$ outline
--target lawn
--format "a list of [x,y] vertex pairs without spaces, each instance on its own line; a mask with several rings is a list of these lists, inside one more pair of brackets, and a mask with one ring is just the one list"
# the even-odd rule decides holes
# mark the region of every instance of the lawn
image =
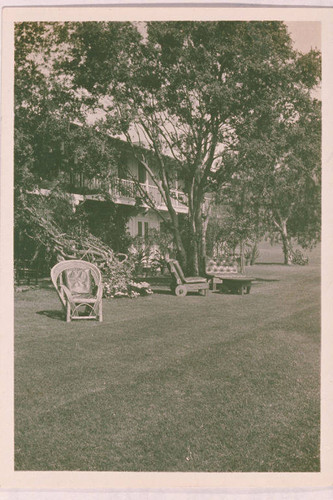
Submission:
[[276,264],[260,264],[247,269],[248,274],[258,279],[250,294],[243,296],[209,293],[208,297],[191,295],[181,299],[164,292],[136,299],[103,300],[104,323],[82,321],[66,324],[60,317],[60,302],[51,287],[16,293],[15,352],[15,470],[148,471],[197,471],[248,472],[252,471],[295,472],[319,470],[320,406],[320,269],[318,252],[307,267],[287,267]]

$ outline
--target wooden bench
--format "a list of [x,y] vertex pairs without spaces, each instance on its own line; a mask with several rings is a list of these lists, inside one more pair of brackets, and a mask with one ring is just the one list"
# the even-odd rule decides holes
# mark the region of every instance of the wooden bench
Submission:
[[241,295],[250,293],[252,283],[253,279],[239,273],[237,263],[220,259],[208,259],[206,266],[206,274],[210,279],[211,287],[213,291],[218,291],[229,293],[236,293]]

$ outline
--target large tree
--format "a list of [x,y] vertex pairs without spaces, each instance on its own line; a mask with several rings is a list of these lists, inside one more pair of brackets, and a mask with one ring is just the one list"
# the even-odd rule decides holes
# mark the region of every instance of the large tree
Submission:
[[[95,227],[96,218],[91,213],[91,206],[87,217],[83,210],[78,210],[73,214],[73,199],[68,193],[71,187],[71,179],[82,174],[89,178],[96,177],[105,187],[116,174],[119,161],[120,152],[112,143],[106,144],[110,139],[98,133],[85,121],[86,113],[79,93],[75,93],[69,77],[64,73],[56,71],[56,66],[66,62],[68,45],[64,36],[64,26],[56,23],[39,23],[30,22],[15,24],[15,144],[14,150],[15,170],[15,258],[26,258],[42,261],[41,255],[45,253],[45,248],[37,243],[41,241],[36,232],[36,226],[31,216],[32,211],[38,209],[41,216],[48,206],[47,217],[68,234],[77,231],[79,237],[84,221],[91,232],[101,237],[117,251],[124,250],[127,241],[124,237],[126,220],[120,207],[105,203],[109,210],[105,215],[109,215],[108,226],[114,228],[113,234]],[[46,188],[43,193],[48,195],[47,204],[33,194],[40,188]]]
[[15,27],[15,179],[17,187],[31,188],[40,185],[40,180],[55,180],[68,185],[70,174],[85,173],[88,178],[93,176],[102,177],[108,175],[114,170],[118,162],[119,152],[110,144],[105,148],[106,138],[97,133],[85,122],[85,112],[80,94],[74,91],[70,77],[64,73],[56,71],[56,67],[67,61],[67,46],[63,41],[63,27],[55,23],[17,23]]
[[308,108],[297,118],[297,122],[286,125],[285,149],[284,154],[277,157],[274,165],[266,169],[267,174],[262,177],[263,185],[263,204],[266,210],[266,215],[271,223],[271,232],[277,234],[282,244],[285,264],[290,264],[293,260],[293,249],[292,240],[295,239],[304,249],[320,241],[321,227],[321,106],[318,101],[312,100],[304,104]]
[[[274,239],[282,243],[285,264],[290,264],[293,259],[293,239],[305,248],[320,240],[321,215],[321,103],[311,95],[310,91],[303,88],[301,92],[295,92],[293,100],[282,95],[277,106],[269,106],[264,102],[266,111],[262,110],[258,115],[258,108],[245,119],[236,124],[238,141],[236,149],[227,153],[224,159],[225,169],[230,172],[230,180],[225,191],[221,192],[224,203],[231,198],[233,207],[254,217],[259,214],[262,229]],[[263,128],[261,120],[265,115],[269,115]],[[320,74],[320,65],[316,70],[318,79]],[[251,231],[251,225],[243,228]],[[313,67],[313,77],[315,72]]]
[[[73,109],[77,120],[84,126],[86,117],[96,116],[95,129],[113,134],[121,134],[132,148],[133,153],[148,172],[168,210],[168,220],[181,262],[190,272],[197,273],[204,271],[205,231],[207,224],[206,195],[226,182],[229,177],[223,157],[231,149],[236,151],[240,129],[254,113],[260,122],[264,132],[271,118],[270,110],[276,110],[280,105],[282,95],[284,100],[283,115],[296,96],[315,85],[316,53],[304,57],[294,51],[285,25],[280,22],[229,22],[156,22],[141,24],[129,23],[97,22],[54,24],[49,31],[51,37],[59,37],[52,50],[61,45],[62,57],[53,59],[54,81],[63,83],[59,90],[66,93],[65,104]],[[173,204],[175,179],[180,179],[188,207],[187,228],[183,231]],[[153,199],[147,200],[151,207],[157,209]],[[149,198],[148,193],[142,192],[142,197]],[[266,144],[263,139],[262,145],[265,150]]]
[[[204,265],[205,194],[211,191],[213,185],[225,182],[223,156],[237,141],[237,125],[248,122],[247,117],[256,112],[263,132],[272,115],[271,111],[279,107],[283,96],[282,114],[288,110],[288,102],[292,106],[295,97],[316,84],[317,54],[312,53],[305,57],[294,51],[285,25],[280,22],[153,22],[139,27],[125,23],[84,23],[71,26],[72,59],[67,66],[76,89],[84,89],[88,98],[87,104],[104,110],[103,126],[113,133],[122,133],[150,175],[168,209],[172,231],[181,261],[192,272],[202,272]],[[182,179],[189,211],[187,231],[191,244],[185,246],[174,207],[172,189],[175,175]],[[152,170],[143,149],[155,152],[156,168]],[[173,169],[166,160],[168,156],[174,158]],[[138,141],[142,148],[134,148]],[[263,139],[262,145],[265,150],[266,144]]]

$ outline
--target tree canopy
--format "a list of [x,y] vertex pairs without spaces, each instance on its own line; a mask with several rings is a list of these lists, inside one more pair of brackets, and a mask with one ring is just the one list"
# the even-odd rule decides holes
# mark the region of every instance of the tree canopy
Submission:
[[[320,76],[320,57],[316,51],[303,55],[294,50],[286,26],[282,22],[266,21],[176,22],[128,23],[116,22],[56,23],[42,27],[45,31],[41,34],[39,25],[36,35],[38,45],[43,34],[45,43],[52,47],[61,47],[60,56],[52,60],[52,70],[46,79],[53,77],[52,96],[60,95],[58,112],[65,112],[86,127],[88,117],[96,116],[93,126],[96,130],[123,137],[132,148],[133,153],[149,173],[168,209],[169,222],[181,262],[191,271],[197,273],[204,270],[205,233],[208,217],[205,200],[206,193],[217,192],[236,174],[250,169],[253,178],[265,178],[267,187],[273,178],[267,172],[286,160],[286,154],[295,163],[310,154],[303,143],[303,150],[295,144],[295,134],[303,134],[312,105],[311,90],[318,84]],[[176,177],[181,181],[189,210],[186,234],[191,243],[185,245],[177,214],[174,209],[172,189]],[[154,172],[150,166],[151,152],[155,159]],[[102,158],[96,170],[109,163]],[[295,215],[290,219],[290,226],[298,224]],[[318,156],[317,149],[311,152],[313,158]],[[300,127],[290,127],[298,122]]]

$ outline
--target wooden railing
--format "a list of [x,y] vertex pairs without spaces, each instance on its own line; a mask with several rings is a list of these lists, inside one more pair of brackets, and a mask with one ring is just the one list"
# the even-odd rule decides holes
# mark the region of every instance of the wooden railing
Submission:
[[[114,198],[116,203],[120,203],[124,200],[131,200],[135,201],[136,198],[142,198],[142,191],[146,192],[148,196],[154,203],[157,209],[166,210],[166,206],[159,190],[157,186],[150,185],[147,183],[140,183],[140,188],[135,181],[126,179],[114,178],[108,187],[107,191]],[[72,174],[71,179],[71,185],[77,189],[84,189],[87,194],[98,191],[102,192],[105,191],[105,186],[104,181],[95,178],[91,179],[87,179],[81,174]],[[187,197],[182,191],[175,189],[171,190],[172,203],[173,207],[184,212],[187,211]],[[147,205],[144,199],[142,205]]]

